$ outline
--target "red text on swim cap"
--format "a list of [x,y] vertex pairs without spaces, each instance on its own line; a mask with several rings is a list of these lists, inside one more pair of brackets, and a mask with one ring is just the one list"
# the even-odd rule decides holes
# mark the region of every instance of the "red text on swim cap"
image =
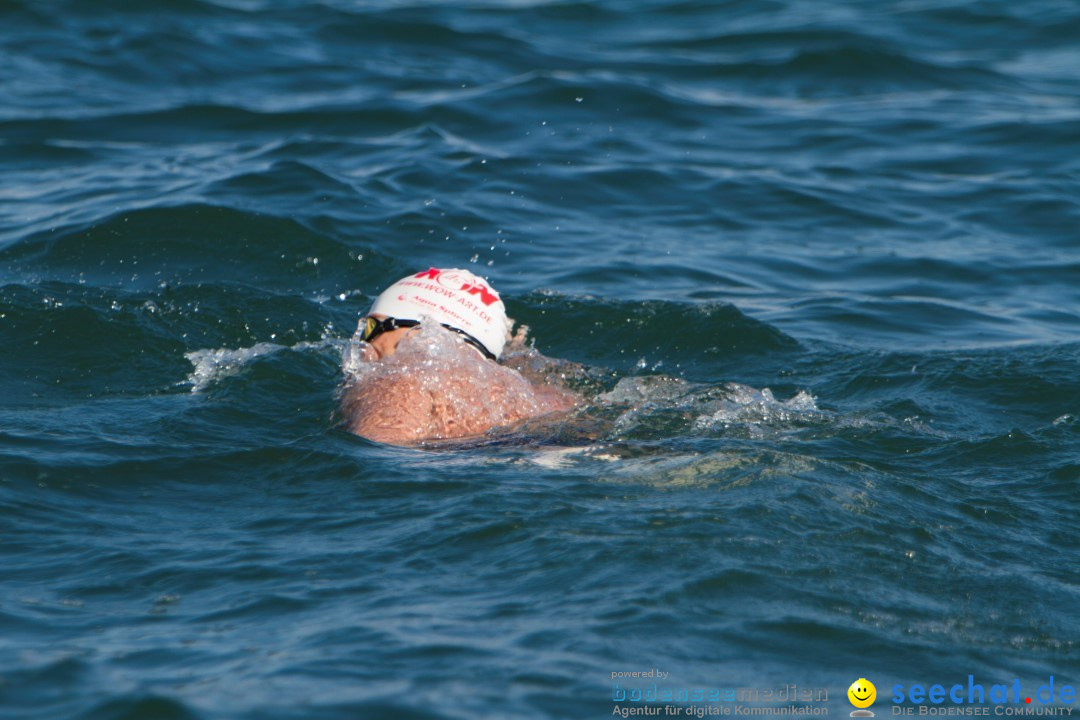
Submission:
[[479,283],[464,283],[460,289],[467,292],[471,295],[479,294],[481,302],[483,302],[485,306],[489,306],[498,301],[500,299],[485,286]]
[[[489,306],[499,301],[499,296],[482,283],[472,281],[464,281],[458,290],[465,292],[471,295],[480,295],[479,299],[485,306]],[[413,277],[437,280],[445,285],[444,281],[439,279],[443,272],[439,269],[430,267],[428,271],[418,273]],[[456,273],[452,273],[453,277],[458,275]],[[451,280],[451,277],[447,277],[446,280]]]

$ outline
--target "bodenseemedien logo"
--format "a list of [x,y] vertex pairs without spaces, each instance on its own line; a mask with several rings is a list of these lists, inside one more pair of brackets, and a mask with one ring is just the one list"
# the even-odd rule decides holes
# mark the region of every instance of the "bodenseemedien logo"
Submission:
[[875,717],[874,713],[866,709],[873,704],[876,698],[876,688],[871,682],[864,678],[858,678],[848,689],[847,695],[850,703],[857,709],[850,713],[850,717]]

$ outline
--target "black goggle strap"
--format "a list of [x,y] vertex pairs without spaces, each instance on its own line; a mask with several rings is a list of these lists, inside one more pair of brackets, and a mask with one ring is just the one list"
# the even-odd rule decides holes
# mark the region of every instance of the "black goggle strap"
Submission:
[[443,327],[462,336],[464,341],[478,350],[488,359],[497,362],[497,357],[491,352],[475,337],[464,331],[446,324],[442,324]]
[[[418,320],[400,319],[389,317],[380,320],[373,317],[366,317],[364,328],[360,338],[362,342],[370,342],[383,333],[400,328],[416,327],[420,324]],[[497,362],[497,357],[492,353],[477,339],[465,331],[443,323],[443,327],[462,336],[464,341],[478,350],[487,358]]]

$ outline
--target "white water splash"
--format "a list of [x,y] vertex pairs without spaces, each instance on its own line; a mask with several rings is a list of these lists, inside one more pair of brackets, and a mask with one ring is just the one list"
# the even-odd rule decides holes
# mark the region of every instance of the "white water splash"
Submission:
[[683,397],[691,390],[691,386],[684,380],[670,376],[658,375],[656,376],[637,376],[621,378],[612,390],[597,397],[600,402],[612,404],[629,403],[660,403],[673,401]]
[[825,415],[817,406],[813,397],[804,390],[800,391],[790,399],[783,401],[777,400],[769,388],[757,389],[737,383],[727,383],[724,387],[728,395],[716,401],[716,405],[706,414],[699,416],[694,423],[694,429],[699,431],[731,426],[737,424],[784,424],[802,421],[811,421],[824,419]]
[[617,406],[629,405],[615,421],[613,430],[618,434],[646,427],[663,416],[679,418],[694,432],[705,432],[738,425],[743,427],[796,425],[825,420],[832,415],[819,409],[810,393],[802,390],[788,400],[777,400],[769,388],[758,389],[738,383],[727,383],[715,386],[697,385],[675,377],[658,375],[621,378],[611,391],[596,397],[602,405]]
[[301,342],[291,346],[265,342],[246,348],[232,349],[228,348],[208,349],[201,349],[185,353],[185,357],[191,362],[194,368],[183,384],[191,384],[191,393],[196,394],[202,392],[225,377],[236,375],[255,358],[285,350],[322,350],[339,347],[343,341],[333,338],[326,338],[313,342]]

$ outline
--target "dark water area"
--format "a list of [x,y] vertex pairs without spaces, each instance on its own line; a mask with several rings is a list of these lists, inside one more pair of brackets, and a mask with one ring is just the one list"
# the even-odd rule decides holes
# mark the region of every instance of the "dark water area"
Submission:
[[[0,715],[5,718],[597,718],[640,703],[614,701],[612,673],[660,668],[671,687],[825,687],[831,717],[848,715],[847,687],[859,677],[877,684],[877,717],[890,716],[893,685],[1022,682],[1025,691],[1080,682],[1080,5],[1075,2],[585,0],[581,2],[0,1]],[[343,432],[336,411],[343,348],[372,299],[395,278],[431,266],[467,268],[487,276],[545,355],[582,364],[590,376],[589,407],[563,424],[461,449],[397,450]]]

